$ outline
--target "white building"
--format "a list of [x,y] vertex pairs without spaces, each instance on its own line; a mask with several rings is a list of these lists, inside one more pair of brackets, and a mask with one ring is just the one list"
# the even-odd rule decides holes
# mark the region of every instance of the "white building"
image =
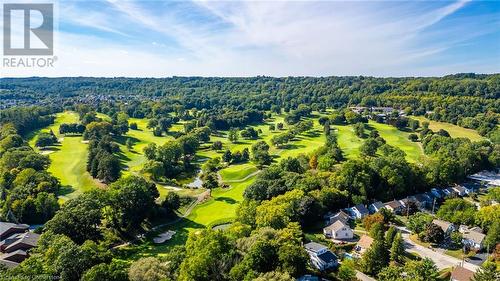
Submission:
[[342,221],[338,220],[323,229],[323,234],[324,232],[325,237],[340,240],[348,240],[353,238],[353,232],[349,226]]
[[338,260],[337,256],[330,251],[326,246],[313,242],[305,244],[305,248],[310,257],[310,261],[313,266],[322,271],[338,266]]

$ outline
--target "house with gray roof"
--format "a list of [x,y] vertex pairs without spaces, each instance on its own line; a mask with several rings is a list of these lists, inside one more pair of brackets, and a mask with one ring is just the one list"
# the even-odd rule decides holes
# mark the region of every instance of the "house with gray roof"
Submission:
[[6,222],[0,222],[0,241],[5,239],[13,234],[18,233],[22,233],[28,231],[29,227],[29,225],[23,224],[18,224]]
[[349,209],[353,218],[357,219],[361,219],[370,214],[367,208],[362,204],[359,204]]
[[378,202],[375,202],[369,205],[368,208],[370,212],[370,213],[374,213],[379,212],[383,207],[384,209],[384,204],[380,201],[376,201]]
[[338,265],[338,260],[337,256],[333,253],[325,246],[321,244],[314,242],[310,242],[304,245],[306,250],[310,257],[310,261],[313,266],[319,270],[322,271],[339,266]]

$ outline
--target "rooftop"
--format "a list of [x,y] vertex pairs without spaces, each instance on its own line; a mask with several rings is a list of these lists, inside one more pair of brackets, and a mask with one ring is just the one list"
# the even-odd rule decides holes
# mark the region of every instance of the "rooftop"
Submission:
[[310,242],[304,245],[307,251],[308,250],[314,252],[318,252],[327,248],[327,247],[321,244],[314,242]]
[[451,280],[463,281],[467,281],[471,280],[474,274],[475,273],[471,271],[460,266],[459,266],[455,268],[454,268],[451,274]]
[[475,231],[469,231],[464,233],[463,234],[463,238],[474,241],[475,243],[480,244],[481,244],[484,239],[486,235],[482,233]]
[[358,242],[357,245],[358,246],[364,249],[368,249],[370,247],[374,240],[370,236],[366,235],[363,235]]
[[452,223],[442,220],[436,219],[435,219],[431,222],[436,225],[438,225],[445,233],[448,229],[450,225],[451,227]]
[[349,226],[345,224],[342,220],[336,220],[335,222],[324,228],[330,230],[337,231],[341,229],[346,227],[349,228]]

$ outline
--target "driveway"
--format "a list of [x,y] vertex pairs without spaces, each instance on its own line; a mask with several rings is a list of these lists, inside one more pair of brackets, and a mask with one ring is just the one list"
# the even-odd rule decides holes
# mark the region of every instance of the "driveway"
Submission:
[[356,271],[356,277],[358,280],[365,281],[375,281],[377,280],[359,271]]
[[[453,267],[458,265],[463,262],[459,259],[438,252],[432,249],[427,248],[417,244],[410,240],[409,234],[404,233],[402,235],[405,242],[405,249],[409,252],[417,253],[420,257],[424,258],[426,257],[432,259],[435,263],[438,268],[441,269]],[[463,265],[465,268],[470,270],[474,272],[477,270],[478,266],[468,262],[464,262]]]

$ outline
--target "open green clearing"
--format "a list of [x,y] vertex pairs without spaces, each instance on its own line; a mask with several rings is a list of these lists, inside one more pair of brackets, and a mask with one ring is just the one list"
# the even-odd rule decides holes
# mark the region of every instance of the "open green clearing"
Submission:
[[408,138],[409,133],[401,131],[394,127],[390,125],[370,121],[369,126],[377,130],[382,138],[386,140],[387,144],[402,149],[406,154],[406,159],[411,162],[420,162],[424,156],[422,148],[420,143],[410,141]]
[[39,151],[49,156],[51,163],[48,171],[60,180],[62,187],[60,194],[61,199],[65,199],[72,198],[83,192],[100,185],[97,181],[94,180],[86,170],[87,150],[87,144],[83,142],[82,136],[78,135],[59,135],[59,126],[63,123],[76,123],[79,119],[78,115],[74,112],[57,113],[54,124],[33,134],[29,142],[33,147],[36,140],[36,134],[39,132],[52,130],[59,140],[59,144],[47,150]]
[[422,116],[415,117],[410,117],[420,121],[420,123],[426,121],[430,123],[429,128],[434,131],[437,131],[441,129],[447,130],[451,137],[456,138],[462,137],[463,138],[468,138],[472,141],[477,141],[485,139],[475,130],[465,128],[452,124],[443,122],[433,121],[426,118]]

